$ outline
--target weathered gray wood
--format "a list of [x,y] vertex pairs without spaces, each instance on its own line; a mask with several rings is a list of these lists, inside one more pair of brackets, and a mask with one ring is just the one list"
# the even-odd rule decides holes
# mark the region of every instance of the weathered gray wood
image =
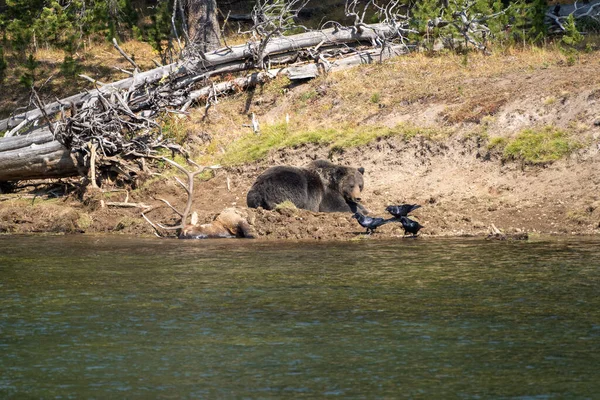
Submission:
[[205,98],[213,94],[219,94],[231,91],[235,89],[242,89],[254,87],[259,84],[263,83],[273,76],[266,72],[260,72],[258,73],[254,73],[246,77],[239,78],[203,88],[195,91],[190,92],[189,99],[194,100],[200,98]]
[[[287,75],[291,79],[308,79],[317,77],[323,72],[319,70],[319,65],[313,63],[278,69],[273,69],[266,72],[255,73],[248,76],[206,87],[190,92],[189,97],[193,100],[200,98],[206,98],[214,93],[218,94],[227,92],[237,89],[243,89],[253,87],[268,80],[273,78],[279,74]],[[372,64],[406,52],[405,46],[392,46],[382,52],[380,49],[361,51],[353,55],[332,62],[326,65],[321,63],[321,69],[326,72],[333,72],[338,71],[362,64]]]
[[78,175],[77,161],[70,151],[57,141],[46,142],[48,143],[36,144],[32,144],[26,147],[2,152],[0,154],[0,181],[6,181],[54,178],[74,176]]
[[361,51],[349,56],[328,63],[322,62],[318,64],[308,64],[284,68],[277,72],[287,75],[292,80],[299,80],[312,79],[324,73],[339,71],[363,64],[371,64],[383,61],[391,57],[405,53],[407,49],[403,46],[393,46],[383,51],[380,49]]
[[[72,153],[56,141],[47,127],[40,127],[35,129],[28,135],[0,139],[0,181],[66,177],[77,175],[79,171],[77,161]],[[340,70],[356,65],[374,63],[405,51],[401,46],[388,47],[383,53],[380,49],[361,51],[347,57],[329,62],[323,59],[319,64],[308,64],[254,73],[246,77],[238,78],[231,81],[218,83],[189,93],[189,97],[182,97],[182,102],[204,97],[208,98],[213,95],[255,86],[272,78],[279,74],[286,74],[292,79],[306,79],[313,78],[324,72]],[[213,71],[233,71],[247,69],[245,62],[236,61],[224,64],[216,67]],[[287,44],[278,43],[287,50],[277,54],[288,53],[293,48],[305,48],[309,39],[306,35],[302,36],[304,41],[291,41],[287,38]],[[195,75],[184,76],[181,81],[184,86],[193,83],[199,75],[196,71]],[[323,41],[320,35],[318,42],[314,34],[310,36],[314,46],[322,45]],[[87,93],[81,99],[86,100],[93,96],[93,93]],[[336,35],[340,33],[332,31],[331,34]],[[139,83],[139,73],[135,78]],[[203,73],[209,75],[210,71]]]
[[289,67],[284,69],[285,73],[290,80],[300,80],[311,79],[315,78],[320,75],[319,68],[317,64],[311,63],[313,64],[309,64]]
[[357,52],[357,53],[343,58],[332,61],[325,69],[327,71],[339,71],[359,65],[364,64],[370,64],[377,63],[395,56],[405,54],[409,51],[405,46],[399,45],[393,45],[395,46],[390,46],[382,50],[380,49],[374,49]]
[[[5,138],[0,139],[0,153],[3,152],[22,148],[27,147],[34,144],[37,145],[49,142],[54,140],[54,137],[50,131],[46,129],[41,129],[40,131],[34,132],[28,135],[20,136],[16,136]],[[0,159],[3,157],[0,155]]]
[[[257,43],[251,43],[217,50],[205,54],[206,60],[192,58],[183,62],[172,64],[137,74],[133,77],[124,79],[104,86],[99,90],[103,93],[108,93],[116,88],[123,89],[137,86],[147,82],[155,82],[167,75],[181,75],[183,79],[191,75],[197,75],[199,71],[203,72],[212,70],[217,66],[237,61],[251,59],[253,55],[253,49],[257,47]],[[265,56],[298,50],[319,45],[372,41],[382,36],[389,36],[393,30],[386,24],[372,24],[358,32],[355,28],[339,29],[329,29],[299,34],[286,37],[276,38],[269,42],[265,48]],[[72,103],[78,106],[92,98],[98,96],[98,90],[92,90],[85,93],[81,93],[47,105],[44,110],[49,116],[58,112],[67,104]],[[0,132],[16,126],[25,119],[33,121],[41,117],[42,113],[38,108],[0,121]]]

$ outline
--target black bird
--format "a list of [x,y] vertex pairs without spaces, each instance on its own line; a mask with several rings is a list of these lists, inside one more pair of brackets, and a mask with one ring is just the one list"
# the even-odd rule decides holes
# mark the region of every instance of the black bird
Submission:
[[366,234],[370,234],[374,232],[376,228],[377,228],[391,221],[383,218],[375,217],[368,217],[357,212],[351,217],[355,218],[362,227],[366,228]]
[[387,206],[386,209],[390,214],[397,218],[404,217],[408,216],[408,214],[417,209],[421,207],[420,205],[412,204],[403,204],[401,205],[397,205]]
[[405,234],[410,233],[414,236],[418,235],[418,231],[424,226],[420,225],[417,221],[412,220],[409,218],[405,216],[401,216],[400,221],[404,229],[405,233]]

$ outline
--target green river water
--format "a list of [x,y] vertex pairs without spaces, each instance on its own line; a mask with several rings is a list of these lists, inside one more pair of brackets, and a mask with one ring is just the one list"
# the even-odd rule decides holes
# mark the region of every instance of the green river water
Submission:
[[82,399],[195,398],[218,399],[304,398],[541,399],[600,399],[600,238],[586,238],[507,242],[466,239],[366,240],[339,243],[291,242],[266,243],[249,240],[187,241],[85,236],[0,236],[0,399]]

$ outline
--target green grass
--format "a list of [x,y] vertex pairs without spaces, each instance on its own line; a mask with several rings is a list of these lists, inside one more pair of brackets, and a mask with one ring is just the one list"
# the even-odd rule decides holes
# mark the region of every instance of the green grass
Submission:
[[[264,126],[260,135],[249,134],[240,139],[229,146],[219,162],[226,166],[243,164],[263,159],[271,151],[286,148],[292,148],[308,144],[323,146],[328,146],[330,151],[335,151],[362,146],[379,139],[393,137],[400,137],[407,142],[418,137],[434,141],[447,139],[453,132],[448,129],[439,129],[419,127],[406,123],[399,124],[392,128],[378,125],[369,125],[358,127],[350,124],[333,128],[320,128],[309,130],[297,130],[284,123],[270,125]],[[525,129],[512,139],[501,137],[489,138],[488,149],[500,152],[505,160],[515,160],[533,164],[547,163],[563,158],[582,145],[573,135],[555,127],[548,126],[543,128],[533,129]],[[482,137],[488,138],[485,132]]]
[[290,210],[297,210],[297,208],[295,204],[288,200],[285,200],[284,202],[277,204],[276,203],[275,210],[289,209]]
[[493,137],[495,138],[490,139],[487,146],[489,151],[490,150],[497,150],[504,151],[504,150],[507,145],[508,141],[509,140],[503,137]]
[[401,136],[406,140],[410,140],[416,137],[423,137],[430,140],[434,140],[449,137],[450,131],[418,127],[407,124],[400,124],[392,128],[381,126],[342,126],[338,128],[321,128],[303,131],[291,129],[285,122],[273,125],[263,126],[260,135],[248,134],[231,145],[219,161],[222,165],[238,165],[259,160],[265,157],[270,151],[279,149],[296,147],[307,144],[329,146],[331,151],[360,146],[367,144],[377,139],[397,136]]
[[519,160],[533,164],[545,163],[555,161],[565,157],[573,151],[581,147],[581,143],[575,140],[571,135],[564,131],[551,126],[547,126],[539,130],[529,129],[522,130],[514,139],[508,141],[505,146],[503,151],[503,155],[505,159]]

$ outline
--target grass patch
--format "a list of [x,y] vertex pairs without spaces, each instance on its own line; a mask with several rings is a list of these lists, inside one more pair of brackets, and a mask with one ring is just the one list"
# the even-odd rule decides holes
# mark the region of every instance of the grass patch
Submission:
[[507,98],[500,98],[485,97],[481,98],[478,98],[467,101],[464,105],[455,110],[448,112],[446,116],[446,120],[451,123],[469,122],[478,124],[483,122],[484,118],[489,118],[496,114],[507,101]]
[[568,211],[566,216],[568,220],[575,223],[579,225],[582,225],[590,223],[590,215],[584,211],[578,210],[570,210],[572,211]]
[[189,122],[178,115],[166,114],[162,116],[160,123],[162,127],[162,133],[165,138],[171,139],[180,145],[184,143],[187,137],[187,131],[189,127]]
[[508,143],[507,139],[503,137],[493,137],[495,138],[490,139],[487,146],[488,150],[495,150],[503,152]]
[[546,163],[558,160],[566,156],[575,150],[581,147],[581,143],[574,140],[570,134],[551,126],[546,126],[540,130],[528,129],[523,130],[513,139],[507,142],[502,153],[506,159],[520,160],[532,164]]
[[260,135],[246,135],[231,145],[219,162],[224,165],[237,165],[255,161],[264,158],[270,151],[309,144],[322,145],[328,145],[332,151],[365,145],[377,139],[400,136],[405,140],[410,140],[416,137],[423,137],[430,140],[444,139],[450,135],[449,131],[430,128],[417,127],[409,124],[399,124],[392,128],[381,126],[368,126],[358,127],[349,125],[338,128],[321,128],[306,130],[296,130],[284,123],[274,124],[275,125],[264,126]]
[[300,101],[303,102],[307,102],[317,97],[319,95],[318,94],[314,89],[313,91],[312,89],[305,92],[303,92],[300,96]]
[[288,200],[286,200],[281,203],[278,203],[275,207],[275,209],[297,209],[296,205],[290,201]]
[[81,229],[85,230],[89,228],[93,223],[94,222],[92,218],[89,214],[85,213],[80,213],[78,218],[76,222],[78,227]]

